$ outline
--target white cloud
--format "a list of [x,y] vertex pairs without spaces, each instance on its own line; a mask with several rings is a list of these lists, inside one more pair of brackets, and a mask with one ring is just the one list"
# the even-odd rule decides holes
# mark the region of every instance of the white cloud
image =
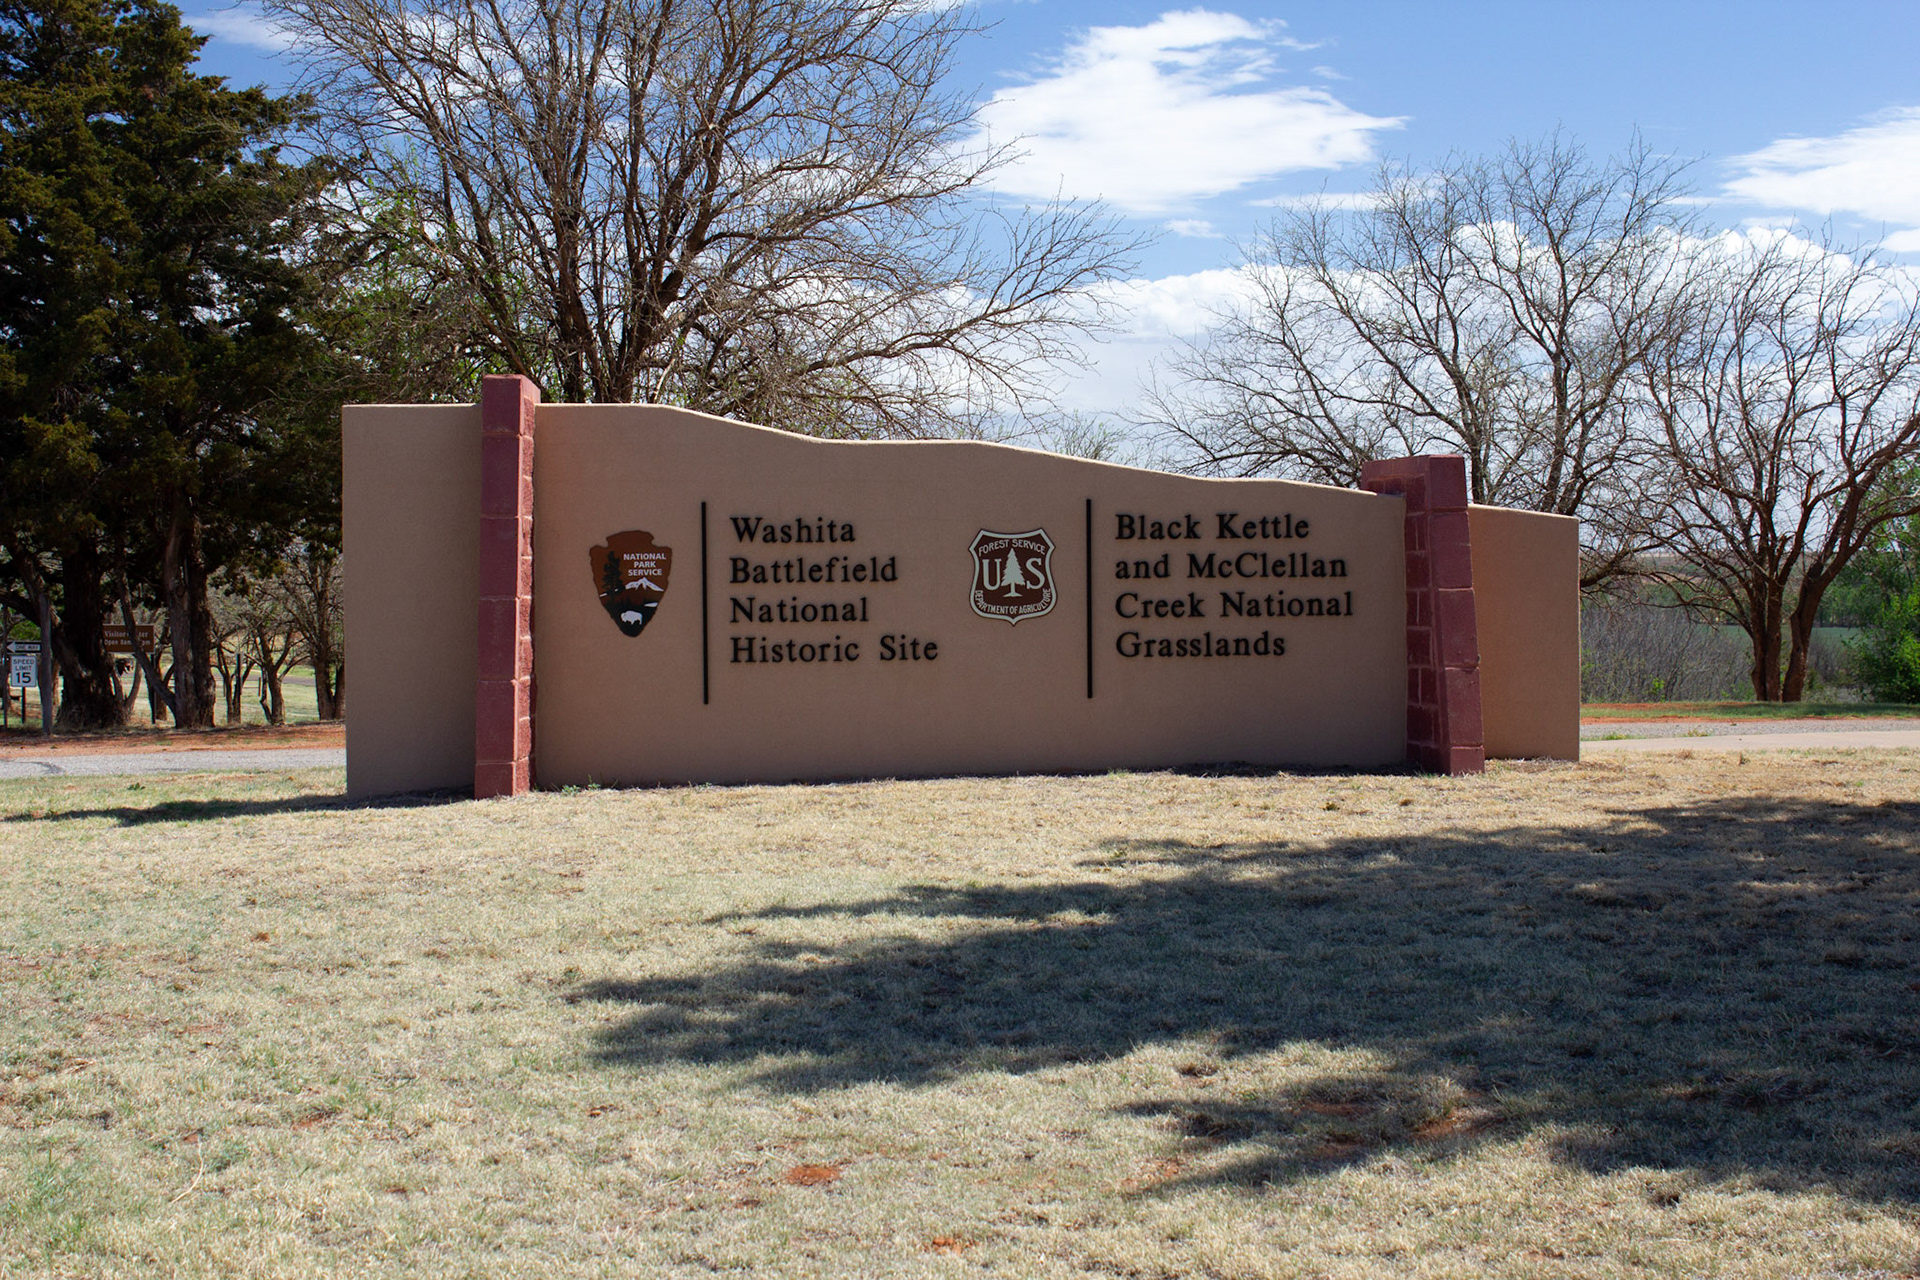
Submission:
[[1781,139],[1733,161],[1742,171],[1727,183],[1727,194],[1765,206],[1812,211],[1823,216],[1838,212],[1854,213],[1868,219],[1910,227],[1920,226],[1920,108],[1904,108],[1886,113],[1874,121],[1833,137]]
[[1143,27],[1091,27],[1047,73],[1026,84],[998,91],[979,113],[989,139],[1016,143],[1027,154],[995,176],[998,189],[1027,197],[1100,197],[1132,213],[1161,214],[1281,173],[1305,169],[1330,169],[1371,159],[1374,133],[1402,122],[1358,113],[1322,90],[1278,83],[1275,50],[1303,45],[1282,35],[1278,22],[1254,22],[1233,14],[1194,9],[1168,12]]
[[1249,201],[1252,206],[1291,208],[1307,207],[1357,211],[1371,210],[1380,206],[1385,198],[1379,192],[1321,192],[1315,193],[1278,195]]
[[184,23],[196,32],[273,53],[283,52],[297,43],[293,33],[250,6],[238,5],[232,7],[195,15],[183,15]]
[[1213,269],[1195,273],[1151,279],[1139,278],[1108,283],[1099,290],[1101,299],[1118,320],[1121,329],[1102,342],[1088,344],[1083,352],[1089,368],[1069,371],[1054,393],[1061,407],[1072,411],[1125,415],[1140,407],[1141,392],[1157,361],[1172,353],[1179,339],[1198,337],[1212,326],[1220,309],[1251,299],[1256,292],[1251,278],[1240,269]]
[[1318,78],[1326,80],[1345,80],[1349,78],[1331,67],[1324,65],[1317,65],[1311,68],[1311,73]]
[[1216,229],[1210,221],[1203,219],[1172,219],[1163,224],[1165,229],[1175,235],[1188,238],[1219,239],[1224,238],[1223,234]]

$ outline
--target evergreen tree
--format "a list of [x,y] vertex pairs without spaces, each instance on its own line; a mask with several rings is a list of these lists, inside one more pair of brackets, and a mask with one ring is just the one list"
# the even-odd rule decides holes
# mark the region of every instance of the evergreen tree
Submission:
[[300,261],[327,166],[287,164],[276,147],[305,104],[192,73],[203,39],[182,26],[177,8],[150,0],[0,0],[0,475],[9,494],[32,495],[9,509],[1,536],[20,575],[60,565],[62,658],[75,724],[113,718],[85,677],[98,653],[110,577],[128,594],[135,580],[166,609],[174,650],[176,723],[211,726],[215,712],[209,580],[223,564],[272,554],[302,517],[332,501],[328,480],[338,472],[330,418],[284,412],[277,394],[299,381],[318,346],[300,316],[314,289]]

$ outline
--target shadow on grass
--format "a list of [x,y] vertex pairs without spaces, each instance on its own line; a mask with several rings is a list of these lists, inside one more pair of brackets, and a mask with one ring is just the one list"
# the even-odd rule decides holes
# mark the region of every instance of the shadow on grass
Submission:
[[1204,1042],[1196,1079],[1230,1068],[1236,1056],[1322,1047],[1366,1050],[1383,1066],[1269,1098],[1170,1085],[1129,1108],[1226,1153],[1227,1167],[1204,1181],[1282,1182],[1396,1149],[1464,1147],[1553,1125],[1558,1158],[1593,1171],[1639,1166],[1745,1177],[1781,1189],[1823,1184],[1864,1199],[1920,1201],[1920,805],[1813,803],[1746,796],[1685,807],[1615,813],[1589,825],[1335,841],[1193,844],[1146,839],[1090,847],[1077,882],[917,888],[873,901],[768,910],[759,917],[814,918],[841,943],[761,944],[745,964],[683,978],[587,984],[569,997],[637,1006],[601,1034],[596,1052],[606,1064],[741,1064],[768,1086],[801,1093],[879,1080],[929,1085],[977,1071],[1028,1072],[1114,1058],[1159,1042]]
[[148,804],[83,807],[44,811],[32,810],[0,816],[0,824],[55,822],[106,819],[123,826],[140,826],[154,823],[203,821],[240,817],[267,816],[292,813],[397,808],[423,808],[472,800],[470,791],[444,790],[349,801],[342,793],[271,797],[255,800],[220,798],[156,800]]

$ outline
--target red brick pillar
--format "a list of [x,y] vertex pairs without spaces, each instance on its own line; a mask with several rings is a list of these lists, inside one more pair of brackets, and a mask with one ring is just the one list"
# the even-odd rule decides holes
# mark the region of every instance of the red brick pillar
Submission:
[[1479,655],[1470,545],[1465,460],[1461,455],[1447,454],[1367,462],[1360,486],[1371,492],[1397,494],[1405,499],[1408,683],[1407,760],[1434,773],[1461,774],[1482,772],[1485,760],[1479,676]]
[[490,376],[482,379],[482,479],[479,554],[478,656],[474,798],[520,795],[531,787],[533,729],[532,544],[534,428],[539,391],[529,379],[517,376]]

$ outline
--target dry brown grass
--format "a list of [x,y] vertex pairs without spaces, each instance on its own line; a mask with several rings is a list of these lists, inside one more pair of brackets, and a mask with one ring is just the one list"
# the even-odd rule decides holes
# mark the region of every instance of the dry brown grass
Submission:
[[1892,1277],[1920,1269],[1920,753],[1618,758],[1574,767],[1499,766],[1482,778],[1146,775],[541,795],[508,802],[344,807],[336,774],[0,782],[0,995],[11,1009],[0,1051],[0,1276],[780,1275]]

